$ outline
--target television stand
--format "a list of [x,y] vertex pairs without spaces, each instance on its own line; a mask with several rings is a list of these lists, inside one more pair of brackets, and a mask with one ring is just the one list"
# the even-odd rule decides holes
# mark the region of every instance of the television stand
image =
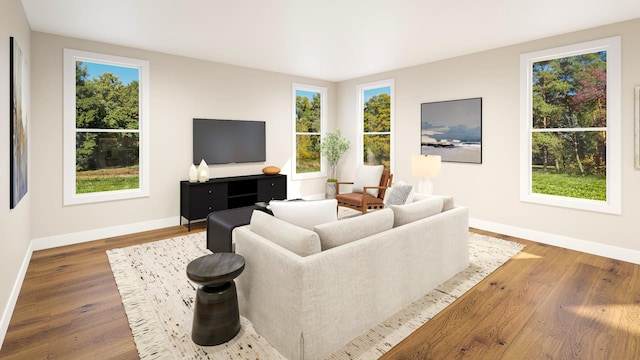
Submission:
[[191,183],[187,181],[180,181],[180,225],[183,225],[182,218],[186,218],[189,231],[192,220],[205,219],[210,212],[254,205],[258,202],[265,202],[274,199],[285,199],[287,195],[287,178],[285,174],[269,175],[258,174],[260,175],[251,175],[217,178],[213,178],[206,182]]

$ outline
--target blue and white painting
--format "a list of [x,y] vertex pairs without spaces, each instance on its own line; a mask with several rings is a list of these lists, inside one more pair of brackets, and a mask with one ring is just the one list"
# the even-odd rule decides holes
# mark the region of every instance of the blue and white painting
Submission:
[[482,163],[482,98],[465,99],[425,103],[421,103],[421,154],[438,155],[442,156],[442,161],[472,163]]

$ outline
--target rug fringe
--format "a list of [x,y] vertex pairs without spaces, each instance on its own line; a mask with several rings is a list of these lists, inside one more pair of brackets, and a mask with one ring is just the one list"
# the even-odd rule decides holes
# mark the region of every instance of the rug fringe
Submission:
[[144,292],[140,291],[140,285],[135,279],[139,277],[136,271],[131,266],[128,257],[124,253],[123,249],[115,249],[106,252],[112,267],[112,271],[120,293],[122,302],[126,312],[139,355],[142,360],[155,360],[170,359],[174,358],[172,350],[169,346],[163,333],[156,330],[153,325],[157,323],[156,312],[146,297]]

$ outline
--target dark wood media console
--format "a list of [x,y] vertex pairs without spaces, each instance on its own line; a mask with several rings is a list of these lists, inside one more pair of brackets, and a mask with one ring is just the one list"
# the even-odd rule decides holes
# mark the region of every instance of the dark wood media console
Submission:
[[213,178],[206,182],[191,183],[187,181],[180,181],[180,226],[183,218],[187,219],[189,231],[191,221],[206,218],[209,213],[216,211],[253,205],[257,202],[268,201],[274,199],[285,199],[287,195],[287,176],[282,174],[272,175],[263,175],[253,175],[217,178]]

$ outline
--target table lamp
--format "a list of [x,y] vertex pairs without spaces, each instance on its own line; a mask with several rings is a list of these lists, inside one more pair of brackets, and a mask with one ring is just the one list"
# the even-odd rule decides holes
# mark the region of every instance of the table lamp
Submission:
[[433,177],[440,176],[441,172],[441,156],[437,155],[424,155],[414,155],[412,158],[412,175],[420,178],[418,186],[418,193],[429,194],[429,195],[433,194],[433,184],[430,179]]

